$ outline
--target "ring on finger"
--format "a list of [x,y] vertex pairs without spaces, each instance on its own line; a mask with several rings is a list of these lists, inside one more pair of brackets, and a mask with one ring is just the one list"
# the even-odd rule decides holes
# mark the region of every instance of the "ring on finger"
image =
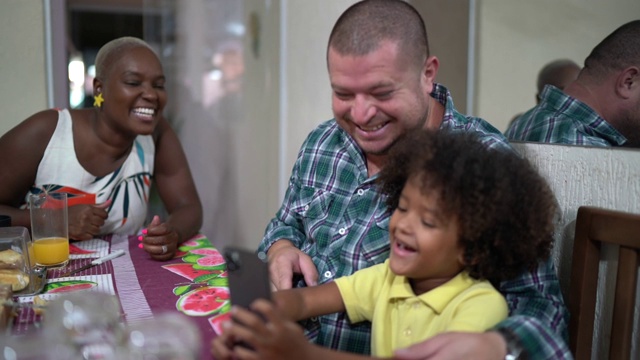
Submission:
[[167,245],[162,245],[162,253],[163,255],[167,253],[168,249]]

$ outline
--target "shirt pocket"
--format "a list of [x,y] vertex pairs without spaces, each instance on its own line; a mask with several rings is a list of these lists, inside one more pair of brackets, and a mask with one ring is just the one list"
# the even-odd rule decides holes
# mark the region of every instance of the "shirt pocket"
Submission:
[[298,213],[303,225],[304,230],[307,238],[303,245],[301,250],[308,253],[310,248],[319,241],[325,240],[329,236],[332,221],[329,218],[329,210],[334,198],[332,194],[323,190],[308,187],[304,187],[300,193],[301,194],[299,204],[294,210]]
[[384,207],[377,212],[374,216],[373,224],[369,229],[362,243],[362,254],[367,262],[360,267],[361,268],[367,267],[384,262],[389,257],[389,232],[388,230],[390,217],[391,213]]

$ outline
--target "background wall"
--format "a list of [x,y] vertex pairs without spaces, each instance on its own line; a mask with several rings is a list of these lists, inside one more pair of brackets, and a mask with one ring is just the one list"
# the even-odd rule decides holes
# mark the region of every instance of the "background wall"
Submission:
[[2,109],[2,116],[0,120],[0,136],[33,113],[46,108],[47,103],[45,63],[45,42],[43,1],[3,0],[0,6],[0,64],[0,109]]
[[281,141],[280,145],[281,161],[279,189],[282,198],[289,176],[300,146],[310,131],[323,121],[333,118],[331,107],[331,91],[326,64],[326,48],[331,29],[339,16],[346,8],[355,2],[354,0],[308,1],[284,0],[282,4],[281,33],[281,85]]
[[[463,0],[451,0],[447,1],[435,0],[414,0],[409,2],[413,4],[423,17],[426,24],[431,55],[435,55],[440,61],[436,82],[443,83],[450,91],[454,100],[456,109],[462,113],[467,113],[467,103],[468,85],[473,83],[473,79],[469,79],[468,66],[470,61],[474,61],[469,56],[470,41],[469,37],[470,21],[470,4],[475,1]],[[456,31],[451,31],[453,27]]]
[[559,58],[568,58],[582,66],[585,58],[598,43],[619,26],[640,16],[640,0],[535,0],[477,0],[478,14],[478,24],[476,100],[476,106],[472,113],[486,119],[503,132],[513,116],[535,106],[536,82],[538,72],[546,63]]
[[[548,181],[560,204],[561,216],[555,237],[556,242],[553,253],[566,303],[568,302],[571,286],[571,263],[575,223],[578,208],[583,205],[594,206],[640,214],[640,150],[634,150],[526,143],[517,143],[513,146],[534,164],[540,172]],[[610,334],[612,313],[610,297],[615,291],[617,247],[606,247],[602,261],[598,293],[599,300],[596,305],[595,334]],[[634,335],[638,340],[640,332],[640,275],[637,287]],[[593,341],[596,348],[594,359],[608,359],[608,341]],[[640,344],[636,341],[632,353],[636,355],[630,359],[640,360]]]

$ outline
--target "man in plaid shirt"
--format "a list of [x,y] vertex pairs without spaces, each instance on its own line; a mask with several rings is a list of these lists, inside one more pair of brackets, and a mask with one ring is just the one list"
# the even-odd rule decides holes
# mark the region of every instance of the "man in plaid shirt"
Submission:
[[[310,133],[299,152],[282,206],[267,228],[259,250],[268,254],[273,284],[279,289],[323,283],[384,261],[389,255],[388,224],[391,211],[376,190],[375,180],[379,171],[385,164],[389,148],[406,132],[421,128],[435,128],[479,133],[487,146],[498,151],[512,151],[501,133],[482,119],[464,116],[455,110],[451,96],[445,87],[434,82],[439,63],[437,58],[429,55],[425,25],[415,9],[403,1],[366,0],[352,6],[342,14],[331,33],[327,57],[332,93],[332,106],[335,119],[323,123]],[[512,315],[493,330],[482,334],[460,333],[443,334],[405,350],[406,358],[429,358],[437,353],[448,358],[503,359],[522,350],[532,358],[571,358],[565,342],[568,316],[554,269],[550,261],[539,266],[535,273],[526,273],[499,286],[509,304]],[[351,325],[343,313],[307,320],[304,325],[311,340],[326,347],[365,354],[369,354],[370,328],[368,324]],[[300,279],[294,280],[294,274],[300,274]]]
[[640,20],[635,20],[620,27],[595,47],[585,61],[585,65],[577,79],[563,90],[547,85],[541,95],[541,102],[512,123],[506,133],[509,139],[527,141],[594,146],[625,146],[640,147]]

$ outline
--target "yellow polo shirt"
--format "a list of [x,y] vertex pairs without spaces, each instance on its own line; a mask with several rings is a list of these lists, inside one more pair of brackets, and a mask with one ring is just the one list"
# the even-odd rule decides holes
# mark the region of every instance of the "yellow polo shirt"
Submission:
[[372,321],[372,340],[371,349],[374,356],[388,357],[393,355],[394,350],[407,347],[443,332],[454,331],[481,332],[490,328],[507,317],[508,309],[505,299],[488,281],[480,281],[469,277],[467,272],[462,272],[448,282],[420,296],[414,294],[406,277],[395,275],[390,269],[387,262],[358,271],[352,275],[340,278],[335,280],[344,302],[350,322],[356,323],[367,320]]

